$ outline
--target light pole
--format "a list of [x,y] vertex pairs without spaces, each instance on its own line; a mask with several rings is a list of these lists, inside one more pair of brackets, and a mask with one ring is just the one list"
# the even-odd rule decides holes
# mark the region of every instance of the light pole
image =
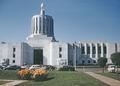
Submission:
[[76,44],[75,46],[76,42],[75,41],[75,45],[73,42],[73,51],[74,57],[73,55],[74,62],[74,66],[76,71]]

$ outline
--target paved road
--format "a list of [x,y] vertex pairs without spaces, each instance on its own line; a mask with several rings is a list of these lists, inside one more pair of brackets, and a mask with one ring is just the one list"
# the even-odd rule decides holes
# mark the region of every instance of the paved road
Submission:
[[111,86],[120,86],[120,81],[114,79],[104,76],[91,72],[84,72],[87,74],[105,83]]

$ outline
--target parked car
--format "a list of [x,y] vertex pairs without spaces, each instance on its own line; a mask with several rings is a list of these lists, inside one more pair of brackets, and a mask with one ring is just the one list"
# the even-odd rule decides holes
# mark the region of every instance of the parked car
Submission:
[[63,67],[58,67],[57,70],[62,71],[75,71],[75,67],[71,66],[61,66]]
[[40,69],[40,65],[33,65],[28,69],[31,70]]
[[2,65],[1,68],[3,70],[8,66],[6,65]]
[[20,70],[22,68],[20,66],[14,65],[8,65],[8,66],[3,69],[6,70]]
[[4,67],[0,66],[0,70],[4,69],[2,68]]
[[28,69],[32,66],[30,65],[25,65],[21,66],[21,69]]
[[115,65],[108,65],[108,69],[107,67],[108,72],[117,72],[117,66]]
[[47,70],[52,71],[56,69],[56,67],[51,65],[45,65],[46,69]]

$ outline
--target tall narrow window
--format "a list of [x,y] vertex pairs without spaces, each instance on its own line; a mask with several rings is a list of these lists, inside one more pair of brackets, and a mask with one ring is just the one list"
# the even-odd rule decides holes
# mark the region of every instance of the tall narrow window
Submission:
[[83,45],[81,48],[81,54],[85,54],[85,47]]
[[15,58],[15,54],[13,52],[13,58]]
[[106,46],[104,44],[103,51],[105,55],[107,52]]
[[36,23],[35,21],[36,25],[35,28],[36,26],[36,33],[37,35],[38,28],[37,17],[36,19]]
[[62,54],[59,54],[59,58],[62,58]]
[[17,51],[16,50],[15,46],[13,49],[13,52]]
[[101,54],[101,46],[98,46],[98,54]]
[[90,54],[90,46],[87,46],[87,54]]
[[13,60],[13,63],[15,63],[15,60]]
[[94,45],[92,48],[92,53],[95,54],[96,54],[96,49]]
[[61,46],[60,48],[59,46],[59,52],[63,51],[62,50]]

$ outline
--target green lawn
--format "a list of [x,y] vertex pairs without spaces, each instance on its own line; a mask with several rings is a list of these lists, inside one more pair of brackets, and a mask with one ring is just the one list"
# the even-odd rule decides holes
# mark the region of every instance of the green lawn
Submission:
[[98,73],[100,74],[114,79],[119,80],[120,80],[120,74],[112,73],[107,72],[105,73]]
[[17,75],[17,71],[13,70],[0,70],[0,79],[3,79],[14,80],[18,79]]
[[53,71],[55,72],[50,72],[48,79],[45,81],[30,81],[23,83],[19,85],[16,86],[109,86],[93,78],[92,77],[81,72],[65,72]]
[[[60,71],[62,72],[58,71],[53,71],[49,73],[48,78],[46,81],[33,81],[33,80],[23,83],[19,85],[16,86],[109,86],[95,79],[90,76],[85,74],[82,72],[74,72]],[[18,71],[10,70],[0,70],[0,79],[16,80],[17,79],[18,81],[17,72]]]

